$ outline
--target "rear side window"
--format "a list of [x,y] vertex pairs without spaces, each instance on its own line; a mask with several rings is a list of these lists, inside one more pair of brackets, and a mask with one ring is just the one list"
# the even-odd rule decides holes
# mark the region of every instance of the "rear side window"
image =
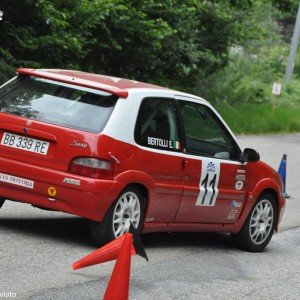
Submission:
[[101,132],[104,128],[113,110],[117,100],[117,97],[107,93],[86,88],[74,86],[53,81],[33,77],[21,76],[15,80],[4,86],[0,91],[0,112],[7,113],[44,122],[86,131],[95,132]]
[[174,100],[163,98],[148,98],[143,100],[139,111],[135,131],[135,139],[138,144],[151,148],[153,148],[171,151],[181,151],[181,140],[179,128],[178,113]]

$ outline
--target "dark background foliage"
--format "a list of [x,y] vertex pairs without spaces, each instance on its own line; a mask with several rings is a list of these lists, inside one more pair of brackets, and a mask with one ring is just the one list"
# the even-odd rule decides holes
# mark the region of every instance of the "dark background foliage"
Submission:
[[[264,33],[254,19],[255,7],[262,1],[252,0],[208,1],[186,0],[167,0],[163,1],[147,0],[21,0],[16,1],[1,0],[0,9],[4,12],[3,19],[0,23],[0,83],[10,78],[18,67],[79,69],[85,71],[124,77],[165,85],[187,91],[193,91],[198,82],[227,65],[229,60],[229,49],[234,45],[241,45],[260,38]],[[288,14],[296,9],[296,1],[286,0],[272,0],[272,4]]]

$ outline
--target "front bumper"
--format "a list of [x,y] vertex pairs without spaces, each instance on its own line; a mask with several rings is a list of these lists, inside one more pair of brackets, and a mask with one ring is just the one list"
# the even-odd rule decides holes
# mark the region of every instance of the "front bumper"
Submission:
[[278,200],[278,221],[276,225],[276,231],[280,230],[279,229],[279,226],[282,220],[283,215],[285,210],[286,202],[286,200],[284,196],[280,195]]

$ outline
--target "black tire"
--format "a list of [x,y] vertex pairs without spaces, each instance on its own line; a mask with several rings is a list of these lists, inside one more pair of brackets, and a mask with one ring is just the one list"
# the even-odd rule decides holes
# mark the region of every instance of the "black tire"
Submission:
[[2,207],[6,199],[4,198],[0,198],[0,209]]
[[[251,252],[259,252],[263,251],[270,241],[273,235],[277,221],[277,204],[273,194],[265,193],[260,196],[251,210],[240,232],[236,234],[231,234],[232,240],[236,247],[243,250]],[[261,211],[264,211],[264,213],[260,214]]]
[[[97,247],[101,246],[109,242],[128,231],[129,227],[129,220],[133,222],[134,225],[140,233],[144,220],[144,216],[146,201],[141,192],[140,189],[134,186],[130,186],[123,190],[106,214],[102,222],[90,221],[90,231],[92,239],[94,243]],[[121,201],[124,205],[124,201],[128,201],[131,196],[135,199],[137,203],[133,209],[126,210],[122,213],[119,209],[121,205]],[[135,218],[134,220],[132,214],[133,210],[138,211],[139,209],[139,215],[138,222]],[[122,214],[122,220],[118,223],[114,223],[114,219],[116,222],[118,214]],[[125,229],[126,226],[127,230],[117,233],[119,228]]]

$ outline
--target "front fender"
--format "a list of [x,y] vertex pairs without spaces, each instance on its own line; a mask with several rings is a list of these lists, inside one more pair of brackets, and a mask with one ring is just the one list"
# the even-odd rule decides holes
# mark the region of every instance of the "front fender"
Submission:
[[276,199],[278,206],[277,205],[278,210],[277,215],[277,220],[275,230],[278,231],[279,229],[279,225],[281,221],[285,208],[286,202],[285,198],[282,196],[281,187],[279,183],[278,182],[268,178],[262,180],[256,184],[253,190],[249,195],[250,196],[256,201],[261,194],[265,191],[271,190],[275,192]]
[[271,189],[275,191],[277,200],[281,195],[281,188],[279,184],[272,179],[270,178],[266,178],[261,180],[254,186],[254,187],[250,193],[249,191],[249,196],[251,195],[255,200],[256,201],[259,196],[264,190]]
[[255,184],[255,185],[251,191],[249,191],[247,199],[242,213],[239,219],[234,225],[234,226],[231,231],[232,233],[236,233],[240,231],[250,212],[253,206],[256,202],[260,195],[265,191],[271,190],[275,192],[276,196],[276,199],[278,203],[278,214],[277,219],[278,221],[276,225],[276,232],[278,229],[279,223],[281,219],[285,205],[285,199],[281,194],[281,188],[279,184],[277,182],[270,178],[264,178]]

